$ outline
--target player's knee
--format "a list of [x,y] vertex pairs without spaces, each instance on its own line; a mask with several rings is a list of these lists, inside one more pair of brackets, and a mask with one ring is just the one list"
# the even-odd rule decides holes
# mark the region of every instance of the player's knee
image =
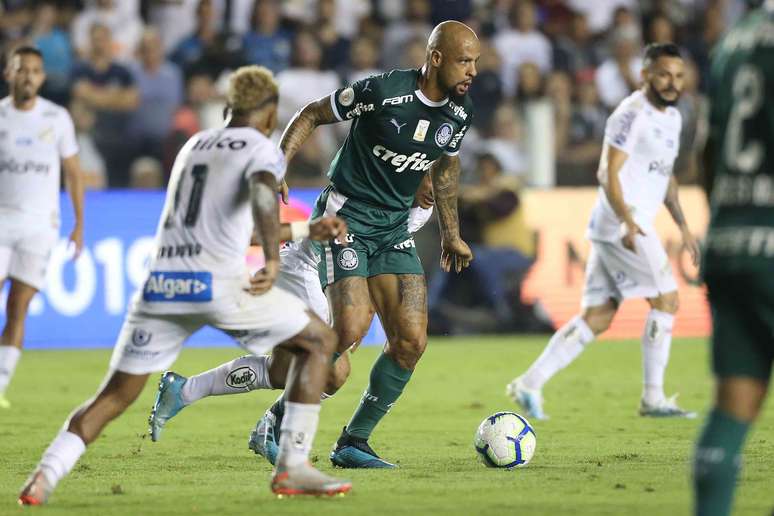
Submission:
[[595,336],[605,332],[610,327],[614,314],[615,313],[600,312],[591,314],[585,313],[582,317],[591,331],[593,332]]
[[343,325],[340,327],[336,327],[335,333],[337,337],[337,350],[342,352],[349,348],[353,344],[363,339],[368,332],[370,325],[370,319],[367,324],[363,323],[357,323],[350,325]]
[[679,297],[677,291],[665,294],[663,294],[650,300],[650,304],[652,308],[670,314],[675,314],[679,308]]

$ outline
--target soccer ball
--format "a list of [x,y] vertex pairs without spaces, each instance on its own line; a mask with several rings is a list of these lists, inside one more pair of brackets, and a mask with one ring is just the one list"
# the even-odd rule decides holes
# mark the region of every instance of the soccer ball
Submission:
[[536,446],[536,435],[534,430],[526,419],[514,412],[498,412],[488,417],[479,425],[474,440],[474,445],[480,459],[489,467],[504,468],[514,468],[526,466],[533,457]]

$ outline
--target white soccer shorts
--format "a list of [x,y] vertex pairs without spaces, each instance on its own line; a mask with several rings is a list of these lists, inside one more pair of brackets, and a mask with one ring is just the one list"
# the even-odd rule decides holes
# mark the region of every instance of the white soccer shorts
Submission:
[[9,277],[20,281],[33,287],[38,290],[42,290],[45,285],[46,272],[51,252],[58,240],[58,232],[49,228],[31,228],[15,224],[13,225],[0,225],[0,280]]
[[321,319],[328,324],[332,324],[328,302],[320,283],[318,270],[305,260],[304,250],[297,246],[286,247],[281,250],[280,271],[275,284],[280,288],[295,295],[307,304],[310,309]]
[[262,296],[254,296],[240,290],[232,296],[218,301],[216,307],[206,312],[187,314],[153,314],[142,311],[143,302],[138,303],[126,316],[110,361],[111,369],[137,375],[157,372],[169,369],[179,354],[185,339],[205,325],[213,326],[233,337],[239,345],[254,355],[263,355],[275,346],[300,333],[311,322],[305,302],[275,286]]
[[635,242],[636,253],[625,248],[621,241],[610,242],[606,241],[592,241],[592,248],[587,262],[582,304],[583,308],[603,305],[610,299],[621,300],[631,298],[653,298],[663,294],[676,291],[677,287],[668,257],[658,237],[653,231],[644,236],[638,235]]

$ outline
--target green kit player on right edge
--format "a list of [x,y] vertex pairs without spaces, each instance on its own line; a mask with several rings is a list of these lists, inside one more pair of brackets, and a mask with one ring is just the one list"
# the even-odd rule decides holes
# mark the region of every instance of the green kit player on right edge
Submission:
[[[457,185],[460,169],[458,151],[473,118],[472,103],[466,94],[475,76],[480,49],[476,34],[463,23],[451,21],[438,24],[429,36],[425,64],[421,69],[397,70],[360,80],[302,108],[284,131],[280,146],[289,162],[317,125],[353,120],[347,138],[330,165],[330,185],[319,195],[313,216],[334,215],[345,219],[350,232],[319,248],[319,277],[330,303],[334,329],[339,339],[339,353],[361,340],[369,328],[374,307],[384,327],[388,342],[372,367],[369,383],[358,407],[342,433],[330,457],[334,465],[349,468],[394,468],[394,464],[380,458],[367,442],[372,432],[398,399],[409,380],[427,344],[427,298],[424,272],[406,223],[418,185],[430,173],[441,235],[441,266],[447,271],[464,269],[474,257],[460,235],[457,208]],[[258,424],[256,440],[265,442],[254,450],[270,459],[267,450],[282,420],[281,403],[276,403]]]
[[715,49],[711,71],[711,95],[710,134],[705,153],[707,180],[706,185],[711,204],[711,219],[703,269],[713,316],[712,359],[717,383],[714,405],[697,444],[694,467],[695,515],[717,516],[730,514],[744,440],[761,407],[766,394],[774,360],[774,222],[774,59],[774,0],[767,0],[764,5],[749,12],[724,38]]

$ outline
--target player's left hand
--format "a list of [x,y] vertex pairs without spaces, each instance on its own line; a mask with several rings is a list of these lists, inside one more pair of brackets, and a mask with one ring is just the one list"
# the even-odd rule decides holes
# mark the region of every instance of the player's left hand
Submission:
[[289,188],[284,178],[278,185],[278,193],[280,194],[282,202],[286,205],[290,204],[289,203]]
[[348,230],[346,222],[341,218],[333,216],[327,216],[323,217],[320,217],[310,222],[309,227],[310,231],[309,236],[310,240],[325,241],[333,239],[341,235],[346,235]]
[[473,254],[470,248],[462,239],[458,238],[451,240],[446,240],[442,238],[441,243],[441,253],[440,264],[442,269],[446,272],[453,270],[458,273],[463,269],[468,267],[473,258]]
[[698,266],[700,259],[700,248],[698,242],[691,232],[687,229],[682,232],[683,245],[688,251],[691,257],[692,262],[694,266]]
[[83,246],[83,229],[81,225],[77,224],[72,231],[69,237],[69,241],[72,245],[74,251],[72,259],[74,260],[78,258],[82,252]]
[[249,287],[244,289],[247,292],[252,295],[261,295],[268,291],[273,285],[277,277],[279,270],[279,260],[270,260],[265,263],[264,268],[258,271],[250,277],[249,283],[250,283]]

